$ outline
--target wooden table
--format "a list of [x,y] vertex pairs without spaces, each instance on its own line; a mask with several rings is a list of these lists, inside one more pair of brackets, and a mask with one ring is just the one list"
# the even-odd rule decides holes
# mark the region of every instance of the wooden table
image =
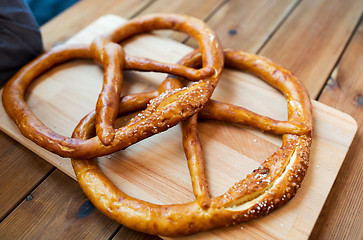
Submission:
[[[358,131],[318,220],[311,234],[310,239],[362,239],[363,233],[362,201],[363,197],[363,178],[361,173],[363,169],[363,131],[361,127],[363,122],[362,106],[363,102],[363,24],[362,20],[363,0],[306,0],[302,1],[288,0],[273,1],[265,0],[252,1],[222,0],[200,1],[191,0],[179,1],[156,0],[114,1],[83,0],[41,27],[46,50],[69,38],[99,17],[106,14],[114,14],[127,18],[158,12],[173,12],[191,15],[204,20],[216,31],[225,47],[240,49],[266,56],[293,71],[304,83],[312,98],[351,115],[358,122]],[[41,238],[90,239],[160,239],[156,236],[150,236],[131,231],[110,220],[97,211],[88,201],[75,181],[3,133],[0,133],[0,219],[0,233],[8,239],[26,238],[35,239]],[[196,43],[178,34],[171,34],[171,38],[194,47]]]

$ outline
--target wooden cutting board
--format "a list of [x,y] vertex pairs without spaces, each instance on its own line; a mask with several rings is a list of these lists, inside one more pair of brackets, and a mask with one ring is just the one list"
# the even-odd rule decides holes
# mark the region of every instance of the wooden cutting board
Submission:
[[[347,152],[357,129],[357,124],[350,116],[313,100],[314,123],[315,127],[309,170],[301,188],[295,197],[287,205],[265,217],[231,227],[219,229],[186,237],[181,239],[307,239],[322,208]],[[121,152],[100,158],[101,165],[109,177],[125,192],[135,197],[155,203],[171,204],[188,202],[194,200],[186,162],[182,147],[180,126],[175,127],[134,145]],[[47,126],[66,136],[70,136],[74,128],[81,118],[94,108],[98,94],[101,89],[103,72],[100,67],[89,61],[74,61],[57,67],[38,79],[32,86],[26,100],[34,112]],[[201,141],[206,158],[206,173],[212,197],[223,194],[233,183],[243,178],[280,147],[282,137],[263,133],[250,127],[213,121],[199,123]],[[281,120],[287,119],[286,101],[279,92],[253,76],[233,70],[225,70],[213,98],[219,100],[240,105],[261,114]],[[191,48],[175,41],[151,35],[145,35],[128,40],[125,47],[127,54],[152,58],[166,62],[175,62],[191,50]],[[21,135],[16,127],[6,114],[1,103],[0,110],[0,129],[39,155],[70,176],[75,178],[69,159],[61,158],[39,147]],[[115,15],[107,15],[100,18],[64,44],[89,43],[97,34],[106,33],[126,21]],[[164,74],[150,73],[125,72],[124,94],[156,89],[164,78]]]

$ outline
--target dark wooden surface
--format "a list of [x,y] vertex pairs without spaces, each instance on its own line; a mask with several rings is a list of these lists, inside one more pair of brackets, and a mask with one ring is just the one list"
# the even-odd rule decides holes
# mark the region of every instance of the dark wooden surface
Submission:
[[[277,1],[261,0],[256,1],[230,0],[197,1],[193,0],[178,1],[158,0],[112,0],[108,1],[92,0],[83,0],[42,26],[44,44],[46,49],[69,38],[103,14],[114,14],[127,18],[158,12],[173,12],[191,15],[204,20],[216,31],[225,47],[233,48],[257,53],[268,57],[293,71],[305,84],[312,98],[353,116],[358,124],[358,131],[327,200],[311,234],[310,239],[363,239],[363,211],[362,207],[363,191],[363,132],[362,128],[363,118],[363,24],[362,20],[363,0],[281,0]],[[4,134],[0,132],[0,239],[160,239],[155,236],[149,236],[129,230],[110,220],[101,214],[89,203],[76,182]],[[161,33],[191,46],[195,46],[195,42],[177,33]]]

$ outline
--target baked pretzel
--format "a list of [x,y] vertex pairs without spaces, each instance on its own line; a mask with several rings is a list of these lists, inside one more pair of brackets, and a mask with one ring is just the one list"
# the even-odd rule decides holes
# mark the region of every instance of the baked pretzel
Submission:
[[[197,132],[197,114],[193,115],[182,123],[183,141],[196,200],[185,204],[159,205],[136,199],[123,192],[114,185],[101,170],[96,159],[88,160],[80,160],[72,159],[72,164],[81,187],[87,196],[98,209],[109,217],[129,228],[151,234],[167,236],[180,236],[208,230],[219,227],[232,225],[264,215],[281,206],[291,199],[299,188],[307,170],[310,151],[312,128],[312,116],[310,100],[304,87],[293,74],[286,69],[277,65],[265,58],[240,51],[225,50],[225,66],[248,71],[258,76],[282,92],[287,99],[288,107],[288,121],[278,121],[257,114],[237,106],[210,100],[198,114],[199,118],[214,119],[250,125],[272,133],[283,134],[283,142],[281,148],[266,160],[256,169],[244,179],[236,183],[223,194],[219,196],[211,198],[208,193],[203,166],[204,162]],[[81,121],[73,133],[73,137],[86,139],[94,136],[95,132],[94,124],[95,114],[91,113]],[[137,110],[142,104],[134,105],[133,101],[141,103],[141,95],[134,95],[122,98],[121,104],[123,109],[131,111]],[[194,52],[180,62],[186,65],[190,64],[196,67],[201,63],[198,53]],[[168,78],[160,88],[180,88],[176,79]],[[150,98],[156,93],[148,93]]]
[[[174,14],[160,14],[141,17],[129,21],[108,35],[101,36],[95,39],[90,46],[63,46],[55,48],[44,54],[22,68],[6,85],[3,92],[3,105],[7,113],[15,122],[23,135],[42,147],[63,157],[71,157],[79,159],[87,159],[112,153],[154,134],[165,130],[199,111],[209,99],[219,79],[223,65],[223,52],[218,39],[213,31],[203,22],[195,18]],[[58,134],[47,127],[33,114],[24,100],[24,95],[28,87],[34,79],[54,66],[73,59],[91,59],[104,66],[105,71],[102,91],[99,96],[96,108],[96,128],[100,137],[95,137],[87,140],[83,139],[69,138]],[[157,29],[171,29],[184,32],[196,38],[200,46],[203,64],[203,68],[197,70],[174,64],[168,64],[137,57],[125,57],[122,47],[117,43],[134,35]],[[192,80],[200,80],[195,84],[187,88],[172,89],[157,96],[141,114],[134,119],[126,126],[114,131],[113,124],[117,114],[122,81],[122,69],[129,69],[147,71],[158,71],[182,76]]]

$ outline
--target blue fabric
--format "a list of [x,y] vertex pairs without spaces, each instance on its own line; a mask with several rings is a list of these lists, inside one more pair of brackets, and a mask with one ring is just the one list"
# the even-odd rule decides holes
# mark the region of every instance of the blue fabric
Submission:
[[39,28],[27,4],[22,0],[0,0],[0,86],[3,84],[24,65],[40,54],[43,50],[41,36]]
[[79,0],[26,0],[32,11],[36,19],[36,20],[40,26],[42,25],[58,14],[78,1]]

